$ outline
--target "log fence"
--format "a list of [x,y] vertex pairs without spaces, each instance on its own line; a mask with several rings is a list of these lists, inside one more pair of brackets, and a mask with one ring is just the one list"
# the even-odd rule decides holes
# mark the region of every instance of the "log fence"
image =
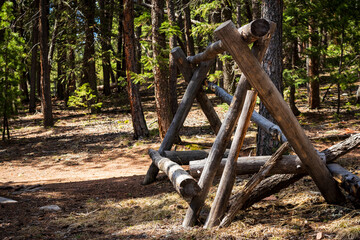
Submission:
[[[243,209],[267,196],[288,186],[308,174],[313,180],[328,203],[342,203],[345,199],[338,185],[358,200],[360,196],[360,178],[352,174],[337,164],[332,163],[336,158],[353,149],[360,144],[360,134],[355,135],[346,140],[327,149],[320,153],[316,151],[295,117],[269,78],[260,65],[276,27],[275,23],[264,19],[257,19],[237,30],[231,20],[222,24],[215,30],[215,34],[220,40],[208,46],[205,51],[195,55],[186,57],[180,48],[175,48],[171,52],[181,73],[188,85],[174,118],[162,142],[158,151],[150,149],[149,152],[152,162],[142,184],[149,184],[155,181],[160,169],[167,174],[176,191],[190,203],[182,224],[185,228],[197,223],[199,212],[203,207],[209,191],[216,176],[221,175],[220,183],[204,227],[209,228],[220,225],[221,227],[228,226],[231,222],[238,210]],[[170,151],[195,99],[208,119],[216,138],[210,150],[206,151]],[[242,71],[242,75],[233,96],[215,84],[205,80],[211,65],[211,60],[224,51],[229,52]],[[250,157],[238,157],[249,126],[250,119],[284,145],[272,156]],[[229,104],[229,109],[222,123],[202,87],[204,84],[225,102]],[[230,198],[236,175],[255,174],[243,190],[236,195]],[[257,113],[254,109],[257,94],[278,124],[273,123]],[[296,155],[282,155],[288,147],[292,147]],[[189,165],[189,173],[183,169],[182,165]],[[231,146],[229,150],[225,149],[231,141]],[[253,45],[251,51],[248,46],[250,42]],[[235,130],[235,134],[232,141],[230,140]],[[200,177],[198,181],[194,179]]]

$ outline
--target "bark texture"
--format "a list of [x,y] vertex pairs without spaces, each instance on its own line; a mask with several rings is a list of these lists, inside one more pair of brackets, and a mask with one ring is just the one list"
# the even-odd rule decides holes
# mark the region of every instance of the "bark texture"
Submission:
[[94,36],[95,14],[95,0],[82,0],[83,13],[85,18],[85,44],[83,60],[83,71],[82,75],[81,84],[89,83],[92,90],[97,94],[96,72],[95,69],[95,47]]
[[[264,57],[263,62],[263,67],[265,71],[281,94],[282,92],[282,55],[281,51],[282,47],[282,21],[283,1],[273,0],[266,0],[262,2],[262,18],[268,19],[276,23],[276,29],[271,40],[267,51]],[[279,146],[278,141],[274,140],[271,136],[260,128],[258,128],[257,143],[257,155],[272,155]],[[275,122],[273,117],[271,115],[267,110],[261,101],[259,109],[259,113],[270,121]]]
[[149,133],[144,116],[140,98],[139,90],[139,86],[133,83],[131,77],[131,73],[136,71],[135,45],[134,28],[134,6],[132,0],[124,0],[124,36],[126,67],[127,85],[128,95],[130,103],[134,132],[134,138],[136,139],[140,137],[148,136]]
[[40,20],[39,25],[40,52],[41,72],[41,77],[40,81],[41,85],[41,103],[44,122],[44,127],[51,127],[54,123],[52,113],[52,108],[50,86],[50,68],[48,60],[48,54],[49,50],[48,46],[49,32],[49,24],[48,20],[49,10],[49,0],[40,0],[39,3]]
[[173,116],[171,110],[169,84],[167,62],[165,62],[166,57],[164,51],[162,50],[166,48],[165,34],[160,32],[159,30],[164,19],[164,12],[165,0],[152,0],[151,17],[152,15],[152,37],[153,57],[155,64],[154,69],[153,67],[154,78],[155,94],[156,110],[158,118],[159,132],[161,139],[163,139],[171,123]]

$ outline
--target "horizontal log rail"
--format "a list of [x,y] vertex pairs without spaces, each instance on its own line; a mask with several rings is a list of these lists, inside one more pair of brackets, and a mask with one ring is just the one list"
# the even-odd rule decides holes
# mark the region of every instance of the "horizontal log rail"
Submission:
[[[242,37],[245,42],[250,43],[254,42],[268,33],[270,29],[270,24],[267,20],[263,19],[257,19],[239,28],[238,30]],[[210,44],[205,50],[205,51],[200,53],[193,56],[188,56],[187,59],[190,63],[194,64],[214,59],[217,55],[225,51],[225,49],[221,41],[217,41],[217,42]]]
[[[285,136],[282,132],[279,126],[270,121],[255,111],[254,110],[251,119],[256,124],[267,133],[269,134],[275,139],[282,143],[287,141],[286,137]],[[222,88],[214,83],[206,81],[205,83],[208,88],[215,93],[216,96],[220,97],[222,101],[226,102],[229,106],[231,102],[233,97],[233,96],[228,93]]]

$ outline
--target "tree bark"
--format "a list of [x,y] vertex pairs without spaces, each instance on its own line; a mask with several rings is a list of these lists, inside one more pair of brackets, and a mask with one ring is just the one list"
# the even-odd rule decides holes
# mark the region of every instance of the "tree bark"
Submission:
[[314,50],[317,46],[318,48],[319,40],[317,34],[315,29],[316,29],[315,21],[313,17],[311,17],[309,21],[309,28],[308,26],[310,36],[309,39],[309,43],[308,48],[309,48],[311,52],[309,57],[308,58],[308,77],[310,78],[309,83],[309,108],[312,109],[319,108],[320,106],[320,91],[319,78],[318,80],[319,74],[319,56],[316,50]]
[[189,8],[190,1],[188,0],[182,0],[184,15],[184,23],[185,33],[187,56],[191,56],[195,55],[194,40],[191,34],[191,25],[190,6]]
[[[295,116],[297,116],[301,113],[296,106],[295,102],[296,98],[295,97],[296,89],[295,82],[292,82],[290,86],[290,91],[289,104],[291,109]],[[292,62],[292,69],[295,69],[298,64],[300,61],[299,55],[298,52],[298,43],[297,38],[295,38],[292,43],[292,58],[291,56]]]
[[253,20],[258,19],[261,17],[261,6],[259,0],[251,0],[252,10],[252,18]]
[[[34,113],[36,109],[36,84],[40,75],[39,72],[38,48],[39,40],[39,18],[35,17],[33,21],[32,36],[32,40],[31,61],[31,65],[30,82],[30,86],[29,107],[29,111],[30,113]],[[34,0],[34,9],[38,9],[39,4],[39,0]]]
[[45,127],[50,127],[54,125],[52,113],[52,107],[50,87],[50,68],[48,60],[48,54],[49,24],[48,20],[49,10],[49,0],[39,0],[39,9],[40,15],[39,28],[40,50],[41,74],[41,87],[42,93],[41,98],[41,102],[44,124]]
[[85,24],[85,46],[83,60],[83,67],[82,74],[81,85],[85,83],[89,83],[91,88],[97,96],[97,84],[96,80],[95,59],[95,46],[94,37],[95,15],[95,0],[82,0],[82,4]]
[[[122,48],[123,50],[123,38],[124,34],[123,29],[123,8],[124,10],[123,0],[119,0],[118,13],[118,27],[117,46],[117,50],[116,69],[116,77],[115,75],[116,81],[119,81],[119,78],[124,76],[123,75],[124,70],[122,67],[122,63],[121,59],[123,58]],[[118,91],[120,92],[120,87],[119,85]]]
[[151,11],[152,19],[152,37],[153,57],[155,64],[154,69],[153,67],[154,78],[155,94],[156,110],[158,118],[159,132],[161,139],[163,139],[171,123],[173,116],[171,111],[170,96],[169,86],[168,69],[167,70],[168,65],[165,61],[166,57],[163,50],[166,49],[165,34],[159,32],[160,27],[164,19],[164,0],[152,0],[152,7]]
[[[282,28],[282,23],[283,1],[273,0],[265,0],[262,4],[262,18],[268,19],[276,23],[276,30],[270,42],[269,47],[264,57],[263,64],[263,68],[281,94],[282,94]],[[279,142],[273,139],[270,135],[260,128],[258,128],[257,141],[257,155],[272,155],[279,146]],[[271,115],[267,110],[263,103],[261,101],[259,108],[259,114],[271,121],[274,122],[274,119]]]
[[135,45],[134,28],[134,6],[132,0],[125,0],[124,3],[124,36],[126,65],[127,85],[128,95],[130,103],[134,132],[134,139],[138,139],[140,137],[144,137],[149,135],[149,133],[144,116],[140,98],[139,89],[139,84],[134,84],[131,78],[131,73],[136,71]]
[[[235,80],[235,76],[233,68],[234,62],[230,60],[232,59],[226,58],[225,57],[223,64],[223,81],[224,89],[231,94],[233,94],[235,90],[235,86],[234,82]],[[231,1],[226,0],[222,2],[222,21],[224,22],[230,20],[232,20],[232,6]]]
[[102,57],[103,77],[104,87],[103,91],[105,96],[111,95],[110,82],[110,74],[111,70],[112,72],[110,59],[111,53],[110,54],[111,46],[111,38],[112,22],[114,6],[114,0],[103,0],[99,1],[100,11],[100,29],[102,53]]
[[[175,60],[171,53],[169,55],[169,86],[170,102],[172,114],[175,115],[178,106],[177,97],[177,91],[176,87],[177,83],[177,68]],[[171,26],[175,26],[176,24],[175,7],[174,0],[168,0],[166,1],[167,9],[168,21]],[[169,38],[169,47],[170,49],[174,49],[177,45],[176,36],[172,34]]]

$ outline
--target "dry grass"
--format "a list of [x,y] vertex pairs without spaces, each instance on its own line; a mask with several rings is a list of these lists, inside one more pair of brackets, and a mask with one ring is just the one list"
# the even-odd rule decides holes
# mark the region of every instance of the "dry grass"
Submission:
[[[309,179],[303,179],[292,187],[277,194],[277,201],[261,201],[245,211],[240,211],[237,215],[234,222],[226,229],[204,229],[200,226],[191,228],[182,228],[181,224],[188,205],[177,193],[164,193],[152,197],[132,198],[120,201],[109,199],[105,201],[98,201],[93,199],[87,200],[85,213],[74,212],[68,216],[54,220],[53,224],[61,226],[62,231],[57,232],[59,238],[69,238],[86,239],[91,232],[93,239],[107,239],[111,238],[118,239],[314,239],[318,233],[322,233],[323,239],[358,239],[360,235],[360,211],[350,206],[338,206],[326,204],[318,192],[314,191],[315,187]],[[216,188],[213,188],[207,201],[207,206],[211,204]],[[236,188],[241,189],[247,181],[243,181]],[[202,214],[201,219],[205,219],[207,209]],[[94,235],[94,229],[100,234]]]

